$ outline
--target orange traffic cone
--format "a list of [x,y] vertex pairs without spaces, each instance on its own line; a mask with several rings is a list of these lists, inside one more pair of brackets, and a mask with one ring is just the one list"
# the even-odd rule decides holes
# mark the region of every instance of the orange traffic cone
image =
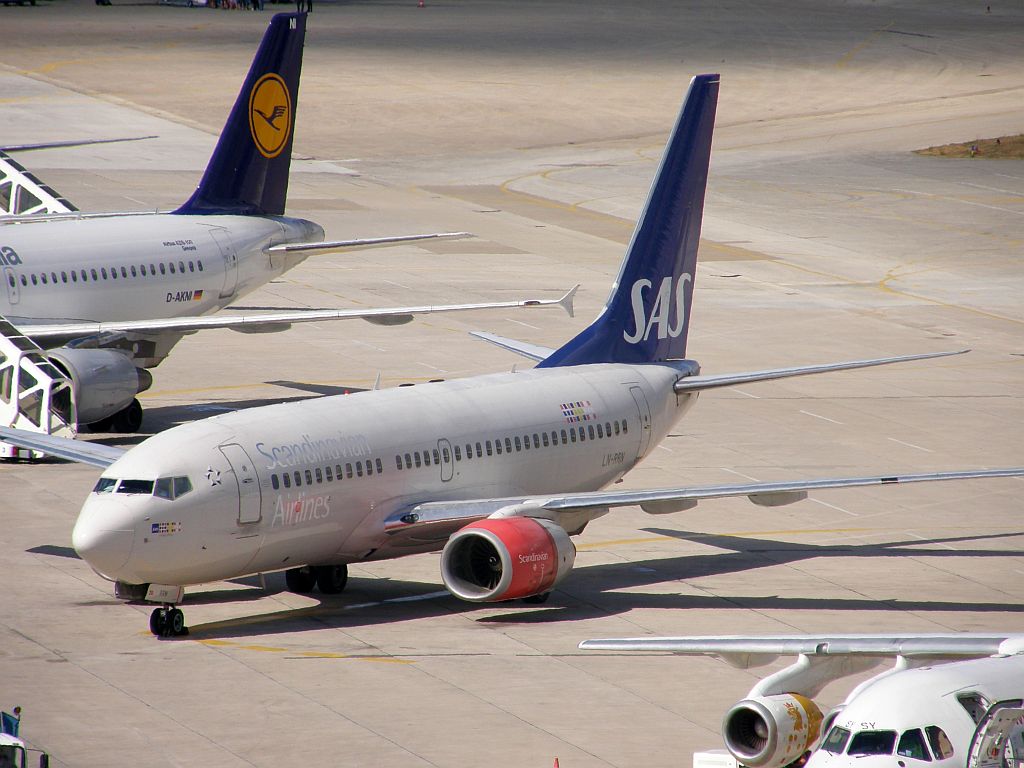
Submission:
[[559,761],[557,757],[555,757],[554,760],[553,768],[560,768],[559,763]]

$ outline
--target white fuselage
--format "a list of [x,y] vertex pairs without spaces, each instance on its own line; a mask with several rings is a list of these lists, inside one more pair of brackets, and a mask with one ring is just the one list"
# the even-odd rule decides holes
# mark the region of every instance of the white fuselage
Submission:
[[323,240],[323,229],[311,222],[295,218],[258,216],[146,214],[0,225],[0,273],[4,282],[0,294],[0,312],[17,326],[82,321],[108,322],[161,319],[206,314],[220,309],[302,261],[303,256],[270,257],[265,249],[276,244]]
[[[973,706],[978,715],[997,702],[1024,697],[1024,656],[1013,655],[947,663],[904,670],[880,677],[852,696],[839,714],[821,746],[812,754],[807,764],[807,768],[925,768],[963,768],[977,725],[968,708]],[[828,749],[829,735],[835,727],[850,732],[841,749]]]
[[161,478],[187,478],[191,490],[172,500],[144,493],[94,492],[86,501],[74,530],[75,549],[105,577],[127,582],[184,585],[311,564],[337,564],[441,549],[445,538],[392,540],[385,531],[386,518],[421,503],[458,499],[495,498],[598,489],[620,478],[664,437],[696,397],[672,393],[680,370],[670,365],[633,366],[609,364],[499,374],[257,408],[180,426],[150,438],[104,470],[103,477],[123,481],[156,481]]

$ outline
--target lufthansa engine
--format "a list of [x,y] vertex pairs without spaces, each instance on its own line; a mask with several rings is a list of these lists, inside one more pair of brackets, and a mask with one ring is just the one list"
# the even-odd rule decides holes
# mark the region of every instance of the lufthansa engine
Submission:
[[723,732],[726,746],[731,754],[742,764],[751,768],[781,768],[797,759],[818,741],[823,715],[814,702],[798,694],[789,693],[745,699],[733,706],[723,720]]
[[147,390],[152,382],[152,375],[147,371],[136,367],[126,355],[116,350],[102,349],[79,349],[65,347],[48,351],[47,356],[61,371],[71,379],[75,396],[78,423],[89,424],[98,422],[122,411],[132,403],[138,393]]
[[572,569],[576,552],[575,547],[564,529],[549,520],[525,517],[488,518],[468,525],[451,536],[441,555],[441,575],[446,588],[457,597],[472,602],[491,602],[531,597],[548,593]]

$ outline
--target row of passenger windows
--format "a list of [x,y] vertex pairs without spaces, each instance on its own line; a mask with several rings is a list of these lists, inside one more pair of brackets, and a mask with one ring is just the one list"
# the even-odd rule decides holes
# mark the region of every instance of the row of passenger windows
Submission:
[[[548,432],[518,435],[464,444],[465,460],[487,456],[507,454],[545,447],[570,444],[609,437],[613,435],[628,434],[628,421],[624,420],[609,423],[565,428]],[[422,451],[409,452],[395,456],[396,468],[400,470],[442,463],[449,463],[452,459],[446,446],[439,449],[433,448]],[[453,449],[455,461],[463,461],[463,446],[455,445]]]
[[[57,271],[25,274],[20,275],[21,286],[28,286],[30,281],[33,286],[63,283],[63,284],[105,280],[127,279],[168,274],[181,274],[203,272],[204,268],[201,260],[193,261],[166,262],[135,265],[106,268],[106,267],[55,272]],[[14,273],[9,273],[8,280],[10,287],[16,287],[16,279]]]
[[[616,421],[566,428],[544,432],[506,437],[464,444],[453,447],[455,461],[470,460],[487,456],[506,454],[545,447],[571,444],[628,433],[628,420]],[[339,464],[271,474],[271,485],[274,490],[296,488],[356,477],[371,476],[384,473],[381,458],[376,459]],[[401,470],[452,462],[452,455],[445,446],[395,455],[396,469]]]
[[315,483],[332,482],[336,479],[340,481],[344,477],[349,479],[383,473],[383,467],[381,459],[351,462],[344,465],[344,472],[341,464],[330,466],[281,473],[279,477],[276,473],[271,475],[271,484],[274,489],[308,486]]

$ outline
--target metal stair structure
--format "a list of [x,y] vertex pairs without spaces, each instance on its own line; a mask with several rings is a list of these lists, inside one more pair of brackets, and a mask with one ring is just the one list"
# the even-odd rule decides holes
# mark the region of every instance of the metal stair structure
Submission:
[[[75,438],[77,420],[72,382],[51,363],[41,348],[29,338],[20,333],[4,316],[0,315],[0,424],[13,428],[70,438]],[[0,459],[37,458],[42,454],[0,442]]]

